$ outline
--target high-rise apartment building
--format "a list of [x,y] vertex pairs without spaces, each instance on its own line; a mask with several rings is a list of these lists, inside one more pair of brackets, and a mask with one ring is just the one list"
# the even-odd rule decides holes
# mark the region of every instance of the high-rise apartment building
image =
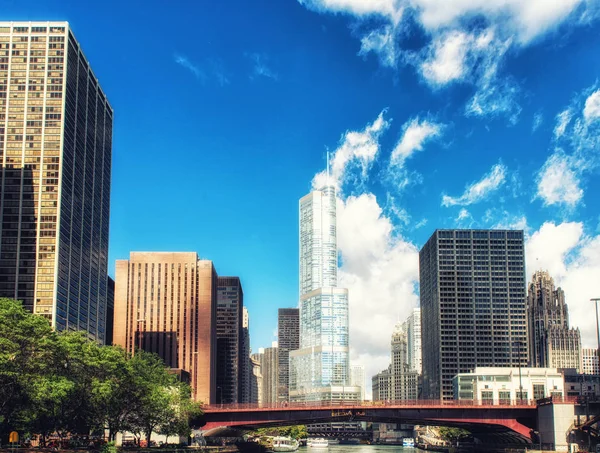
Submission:
[[408,362],[411,369],[417,371],[420,375],[422,371],[422,358],[421,335],[421,312],[420,308],[414,308],[411,314],[402,326],[406,334],[408,351]]
[[242,310],[242,350],[241,354],[242,360],[241,377],[240,375],[241,383],[241,403],[248,403],[252,402],[251,389],[251,382],[253,370],[250,355],[250,344],[249,321],[249,314],[247,308],[244,306]]
[[436,230],[419,253],[420,269],[420,298],[422,329],[423,391],[425,398],[453,399],[452,379],[456,374],[469,372],[477,367],[505,367],[526,366],[528,354],[527,338],[525,264],[523,232],[500,230]]
[[289,401],[289,352],[299,348],[299,309],[295,308],[279,308],[278,313],[278,370],[279,376],[278,401]]
[[86,331],[90,337],[100,342],[105,342],[107,299],[107,275],[113,111],[67,22],[0,22],[0,242],[0,296],[21,300],[27,309],[48,319],[56,330],[74,329]]
[[416,400],[418,395],[418,372],[412,369],[409,359],[409,352],[407,336],[404,324],[397,324],[393,332],[391,342],[391,364],[387,369],[376,375],[372,379],[372,384],[373,400],[391,400],[395,401],[408,400]]
[[262,385],[259,393],[262,398],[261,403],[275,405],[278,401],[278,349],[276,341],[270,348],[260,348],[258,353],[252,355],[252,359],[259,362],[260,366],[260,371],[262,379]]
[[252,357],[249,357],[249,365],[251,370],[250,381],[249,399],[248,403],[262,404],[263,400],[262,391],[263,385],[263,381],[260,361],[256,358]]
[[243,291],[239,277],[219,277],[217,279],[217,305],[216,324],[217,346],[217,389],[217,404],[228,404],[241,402],[242,393],[243,313]]
[[364,366],[355,364],[351,366],[350,379],[350,385],[356,387],[360,387],[360,401],[364,401],[365,397],[365,371]]
[[130,260],[116,260],[114,344],[122,346],[127,352],[132,353],[139,349],[158,354],[168,367],[182,369],[189,372],[194,400],[210,404],[216,402],[216,344],[217,274],[211,261],[199,259],[196,253],[142,252],[130,252]]
[[582,373],[588,375],[600,375],[600,368],[598,356],[598,349],[594,348],[582,348]]
[[529,285],[527,304],[529,331],[529,346],[531,366],[545,368],[573,368],[580,372],[582,371],[582,361],[581,338],[579,329],[569,328],[569,318],[568,309],[565,299],[564,291],[560,288],[555,288],[553,278],[544,270],[535,272]]
[[360,388],[349,386],[349,378],[348,289],[337,287],[337,265],[338,259],[336,221],[336,199],[335,188],[331,185],[326,185],[300,199],[299,206],[300,227],[299,232],[299,252],[300,266],[299,279],[300,301],[300,349],[290,352],[290,401],[318,401],[357,400],[360,396]]

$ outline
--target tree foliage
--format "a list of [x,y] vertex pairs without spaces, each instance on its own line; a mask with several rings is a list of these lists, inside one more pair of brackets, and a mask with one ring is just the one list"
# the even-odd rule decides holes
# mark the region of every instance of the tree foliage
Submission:
[[158,356],[138,350],[131,358],[121,347],[99,345],[80,332],[53,332],[47,320],[24,310],[20,303],[9,299],[0,299],[0,436],[5,437],[10,430],[39,434],[43,437],[53,433],[63,436],[67,434],[87,434],[108,429],[110,440],[114,440],[117,432],[127,430],[137,433],[143,433],[149,442],[152,431],[183,435],[189,434],[189,421],[201,414],[200,406],[191,401],[189,385],[183,383],[170,373]]
[[461,428],[449,427],[439,427],[439,434],[441,438],[449,442],[453,443],[457,441],[463,437],[468,436],[470,433],[466,430]]
[[251,434],[258,437],[269,436],[283,436],[290,437],[296,439],[302,439],[308,437],[308,433],[305,425],[293,425],[291,426],[280,426],[264,428],[260,428],[250,433]]

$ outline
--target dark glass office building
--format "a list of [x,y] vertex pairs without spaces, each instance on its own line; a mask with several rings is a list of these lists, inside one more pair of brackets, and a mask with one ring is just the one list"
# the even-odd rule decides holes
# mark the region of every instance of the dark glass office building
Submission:
[[279,350],[278,361],[278,401],[289,401],[289,352],[295,350],[299,349],[299,309],[295,308],[280,308],[278,311],[278,346]]
[[452,378],[459,373],[469,372],[478,367],[507,367],[526,366],[528,361],[524,240],[523,231],[489,230],[436,230],[419,253],[420,271],[420,297],[422,317],[423,393],[425,398],[453,399]]
[[59,330],[85,330],[91,338],[104,342],[106,333],[108,245],[113,111],[67,22],[0,22],[0,158],[2,171],[0,185],[0,295],[21,300],[26,308],[49,319],[53,327]]

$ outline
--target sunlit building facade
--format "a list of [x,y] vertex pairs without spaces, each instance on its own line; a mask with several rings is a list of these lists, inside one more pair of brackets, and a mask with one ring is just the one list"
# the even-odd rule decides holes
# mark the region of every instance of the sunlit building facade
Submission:
[[290,401],[317,401],[356,400],[360,398],[360,388],[350,386],[349,351],[349,330],[348,289],[337,287],[337,262],[336,199],[335,188],[329,184],[301,198],[299,205],[300,226],[299,231],[300,272],[299,279],[300,301],[300,349],[290,352]]
[[406,334],[408,351],[408,362],[411,369],[416,371],[420,375],[422,371],[422,358],[421,335],[421,312],[420,308],[414,308],[412,313],[404,323],[403,325],[403,329]]
[[600,370],[598,354],[598,349],[594,348],[582,348],[582,373],[586,375],[600,375]]
[[85,330],[91,338],[103,343],[106,339],[107,277],[113,111],[67,22],[0,22],[0,231],[0,296],[21,300],[27,309],[48,319],[56,330]]

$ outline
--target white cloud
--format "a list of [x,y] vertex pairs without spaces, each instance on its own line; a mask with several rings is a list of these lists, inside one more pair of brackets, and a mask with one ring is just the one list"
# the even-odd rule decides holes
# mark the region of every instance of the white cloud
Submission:
[[[591,22],[597,15],[596,0],[353,0],[297,0],[310,9],[325,13],[344,13],[355,17],[361,25],[357,34],[361,42],[360,56],[375,52],[383,66],[391,67],[400,62],[415,66],[426,82],[436,88],[454,82],[465,82],[475,86],[475,95],[465,108],[468,115],[507,115],[514,124],[520,111],[518,100],[519,87],[512,78],[499,75],[503,60],[510,49],[518,51],[536,41],[565,24],[574,25]],[[428,38],[421,49],[402,48],[403,37],[410,34],[421,26]]]
[[[359,181],[363,181],[367,178],[367,173],[378,153],[380,148],[379,141],[379,136],[388,128],[389,123],[384,117],[385,109],[378,116],[374,122],[366,126],[364,130],[360,131],[347,131],[342,137],[340,141],[340,145],[330,158],[330,182],[334,184],[338,190],[341,190],[350,168],[356,166],[359,168]],[[327,172],[325,170],[315,175],[312,184],[314,188],[322,187],[327,182]]]
[[548,270],[557,285],[563,288],[569,309],[571,327],[580,327],[582,334],[582,343],[588,347],[597,347],[595,316],[590,314],[594,309],[594,305],[588,299],[600,296],[600,281],[598,277],[600,273],[600,235],[594,236],[589,236],[584,233],[583,223],[569,222],[558,224],[546,222],[526,240],[527,275],[529,280],[534,272],[541,269]]
[[174,57],[175,62],[191,72],[194,76],[202,81],[205,81],[207,77],[200,67],[191,61],[186,56],[176,54]]
[[562,204],[571,207],[576,206],[583,197],[583,191],[581,188],[581,182],[579,178],[578,171],[572,163],[572,159],[560,152],[556,152],[550,156],[539,172],[537,178],[537,196],[543,200],[544,205],[549,206],[558,204]]
[[554,130],[554,135],[557,139],[561,137],[565,132],[567,127],[570,122],[573,115],[571,109],[568,108],[557,115],[556,120],[557,118],[557,123]]
[[253,68],[249,79],[254,79],[258,77],[264,77],[272,79],[278,81],[280,76],[268,66],[268,56],[264,54],[258,53],[247,53],[246,55],[253,63]]
[[585,121],[589,123],[596,120],[600,118],[600,89],[594,92],[586,99],[583,114]]
[[541,111],[535,113],[533,119],[532,132],[535,132],[543,123],[543,115]]
[[494,164],[489,173],[488,173],[481,179],[468,185],[463,194],[459,197],[453,197],[444,194],[442,198],[442,205],[447,207],[457,205],[470,205],[486,199],[490,194],[500,188],[505,183],[506,177],[507,169],[502,163]]
[[391,163],[394,165],[402,165],[406,159],[410,157],[417,151],[421,151],[425,143],[436,137],[439,137],[444,127],[442,124],[433,122],[426,120],[420,120],[417,116],[403,125],[403,133],[401,138],[396,145],[391,155]]
[[418,250],[416,246],[395,234],[392,220],[384,214],[374,195],[368,193],[358,196],[352,196],[338,203],[337,219],[338,243],[342,264],[339,270],[339,285],[349,289],[350,317],[350,340],[352,357],[359,358],[361,363],[365,364],[368,384],[371,377],[389,364],[390,340],[394,325],[399,320],[403,320],[410,314],[410,310],[418,305],[418,297],[415,291],[418,280]]

